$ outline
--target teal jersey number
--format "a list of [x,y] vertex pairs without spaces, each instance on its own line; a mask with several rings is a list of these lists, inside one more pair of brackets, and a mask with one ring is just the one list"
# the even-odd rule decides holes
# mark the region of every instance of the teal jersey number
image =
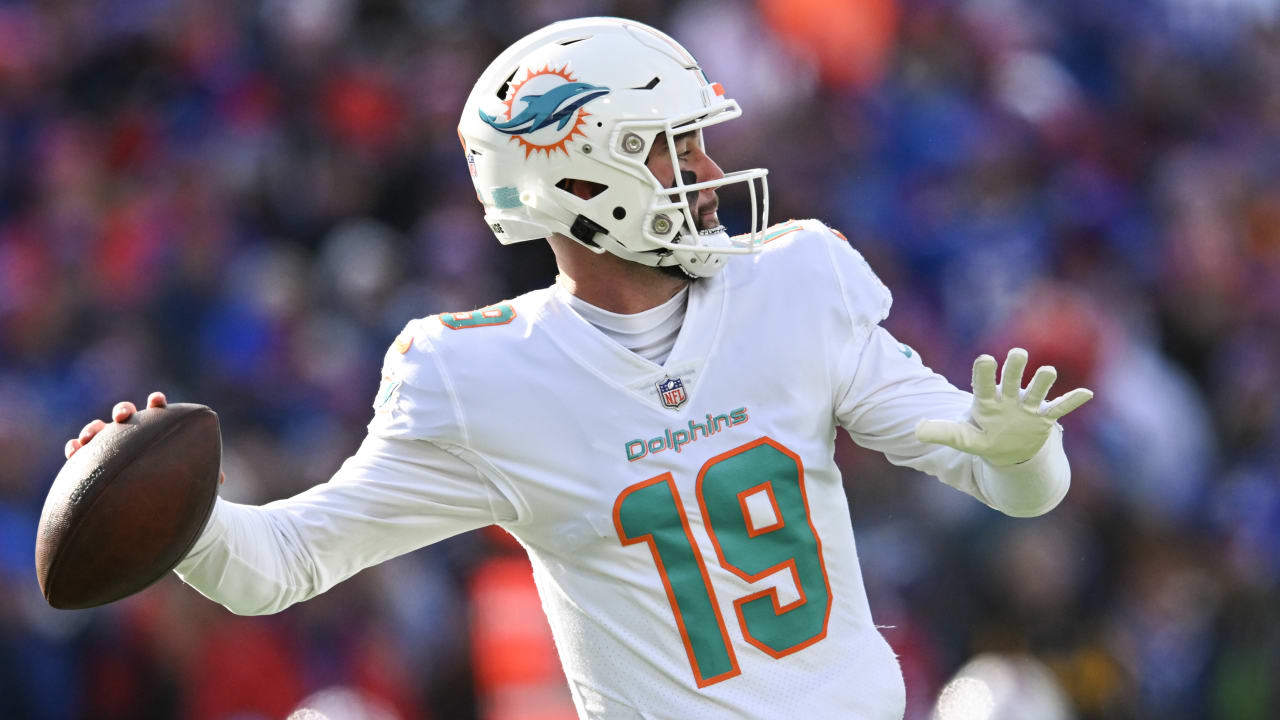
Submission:
[[706,567],[696,547],[681,502],[669,472],[625,489],[615,502],[615,520],[623,545],[647,542],[660,575],[699,688],[740,673],[728,639],[724,621],[714,597]]
[[[699,472],[697,492],[700,507],[720,565],[747,582],[756,582],[780,570],[788,569],[800,596],[786,606],[781,604],[776,587],[759,591],[733,601],[746,640],[777,659],[821,640],[825,635],[831,605],[830,592],[821,551],[821,544],[810,519],[799,457],[767,438],[763,438],[711,459]],[[747,509],[747,497],[763,492],[773,508],[775,521],[764,527],[754,527]]]
[[[746,641],[777,659],[824,639],[831,607],[831,593],[817,533],[810,520],[801,460],[794,453],[766,436],[707,460],[697,475],[697,503],[720,565],[745,581],[754,583],[782,570],[788,571],[799,597],[784,605],[775,586],[733,600],[738,621]],[[671,473],[666,473],[626,488],[615,501],[614,520],[624,546],[647,541],[670,602],[698,687],[703,687],[740,674],[737,662],[701,552],[694,540]],[[774,518],[758,526],[748,508],[754,497],[759,504],[767,500]]]

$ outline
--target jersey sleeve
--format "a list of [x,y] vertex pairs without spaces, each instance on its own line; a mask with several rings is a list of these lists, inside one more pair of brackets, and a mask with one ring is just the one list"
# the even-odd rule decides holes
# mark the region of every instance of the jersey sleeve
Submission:
[[864,345],[843,374],[848,382],[836,410],[838,421],[858,444],[882,452],[894,464],[908,466],[934,476],[970,494],[975,494],[977,489],[972,480],[971,464],[974,456],[940,445],[918,442],[913,431],[920,420],[928,418],[961,418],[969,411],[971,396],[953,386],[944,378],[926,368],[913,350],[895,340],[887,330],[878,326],[872,328]]
[[181,579],[237,614],[269,614],[321,593],[366,567],[469,530],[518,518],[515,508],[479,469],[459,439],[463,435],[447,380],[424,338],[413,339],[413,322],[388,351],[381,384],[374,401],[375,416],[363,443],[330,480],[290,498],[255,507],[218,500],[210,521],[192,551],[175,569]]
[[455,455],[430,442],[369,436],[332,478],[293,497],[257,507],[218,500],[208,525],[189,555],[176,568],[177,574],[201,593],[240,615],[271,614],[321,593],[366,567],[469,530],[514,519],[513,511],[474,468]]
[[923,471],[1007,514],[1021,517],[1043,514],[1058,504],[1068,491],[1070,472],[1061,442],[1061,430],[1056,426],[1038,454],[1023,464],[996,468],[977,456],[940,445],[915,440],[915,426],[923,419],[967,420],[973,398],[924,365],[919,355],[878,324],[888,315],[891,297],[862,257],[841,238],[830,249],[848,313],[848,343],[836,367],[836,419],[859,445],[884,453],[889,462]]

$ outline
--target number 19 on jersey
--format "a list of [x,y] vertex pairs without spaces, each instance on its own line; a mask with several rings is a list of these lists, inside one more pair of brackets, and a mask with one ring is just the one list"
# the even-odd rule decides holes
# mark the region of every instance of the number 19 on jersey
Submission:
[[[766,436],[709,459],[699,470],[696,483],[696,501],[719,565],[750,584],[783,570],[788,570],[799,597],[783,605],[776,586],[750,593],[733,600],[739,626],[746,641],[773,657],[779,659],[824,639],[832,601],[820,540],[810,520],[801,459],[785,447]],[[740,674],[737,659],[701,552],[692,535],[686,513],[671,473],[664,473],[624,489],[615,502],[613,517],[622,545],[647,542],[671,606],[698,687],[704,687]],[[748,505],[752,497],[769,501],[775,520],[763,526],[756,525]]]

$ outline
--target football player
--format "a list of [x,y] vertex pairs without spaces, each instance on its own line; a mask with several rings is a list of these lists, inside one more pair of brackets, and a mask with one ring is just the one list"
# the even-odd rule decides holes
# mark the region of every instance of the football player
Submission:
[[[466,102],[458,132],[487,222],[502,244],[547,238],[561,270],[556,285],[503,303],[410,321],[388,350],[366,440],[326,484],[257,508],[219,500],[207,528],[177,572],[185,582],[238,614],[270,614],[321,593],[370,565],[472,529],[499,524],[525,546],[578,711],[583,718],[901,718],[904,712],[903,674],[869,613],[843,482],[833,458],[837,428],[897,464],[919,469],[1011,516],[1034,516],[1051,510],[1068,491],[1069,470],[1056,420],[1092,397],[1084,388],[1046,402],[1055,371],[1042,366],[1023,388],[1024,350],[1011,350],[996,381],[996,360],[984,354],[973,363],[972,394],[956,389],[880,326],[890,310],[890,293],[846,239],[816,220],[767,225],[766,170],[721,171],[703,143],[703,129],[738,117],[741,109],[675,40],[628,19],[590,18],[552,24],[513,44],[483,72]],[[718,188],[742,188],[756,207],[749,232],[732,238],[718,220]],[[73,453],[104,425],[96,420],[66,446]],[[117,422],[136,411],[127,401],[112,411]]]

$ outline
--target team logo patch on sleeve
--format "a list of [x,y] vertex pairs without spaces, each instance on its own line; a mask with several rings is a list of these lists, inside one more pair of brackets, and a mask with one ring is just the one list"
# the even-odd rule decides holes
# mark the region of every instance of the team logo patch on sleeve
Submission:
[[374,409],[378,412],[386,412],[390,410],[391,403],[396,396],[402,384],[402,380],[392,375],[384,375],[380,384],[374,403]]
[[663,406],[672,409],[677,409],[687,402],[687,395],[682,380],[678,378],[667,377],[662,381],[656,384]]

